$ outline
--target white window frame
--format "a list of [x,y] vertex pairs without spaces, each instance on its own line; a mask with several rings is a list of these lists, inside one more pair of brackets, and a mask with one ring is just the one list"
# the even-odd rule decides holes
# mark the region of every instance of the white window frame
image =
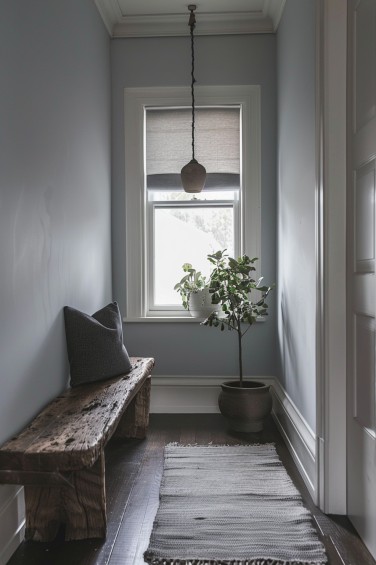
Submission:
[[[194,208],[199,207],[208,207],[212,208],[219,207],[223,207],[232,208],[234,223],[234,242],[235,254],[240,252],[241,246],[240,247],[241,224],[239,211],[240,207],[240,203],[238,197],[231,200],[211,200],[207,201],[203,200],[192,201],[167,202],[159,201],[147,203],[147,215],[148,219],[147,223],[148,247],[146,251],[147,259],[148,287],[147,288],[148,297],[147,306],[147,317],[171,316],[178,317],[190,317],[190,313],[181,306],[163,304],[163,305],[155,304],[153,295],[154,291],[154,286],[153,282],[154,276],[154,210],[160,208],[165,208],[170,209],[176,207],[181,207],[185,208],[190,207]],[[184,262],[184,257],[181,261]]]
[[[148,299],[147,294],[148,280],[147,253],[147,198],[145,184],[145,109],[149,107],[182,107],[191,105],[191,93],[189,87],[147,87],[143,88],[126,88],[124,97],[125,141],[125,187],[126,249],[126,321],[192,321],[183,311],[167,311],[163,317],[160,312],[147,311]],[[195,102],[197,106],[241,105],[241,180],[240,254],[245,253],[251,257],[258,257],[257,272],[262,272],[261,265],[261,127],[260,88],[257,84],[245,86],[196,86],[195,91]]]

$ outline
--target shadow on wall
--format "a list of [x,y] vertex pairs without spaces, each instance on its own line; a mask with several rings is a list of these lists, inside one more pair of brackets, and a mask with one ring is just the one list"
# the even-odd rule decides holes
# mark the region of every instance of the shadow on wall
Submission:
[[[4,383],[7,389],[7,394],[2,395],[6,400],[6,404],[1,406],[0,415],[0,430],[12,429],[12,433],[17,433],[26,424],[54,397],[68,386],[69,372],[69,366],[66,348],[66,344],[63,312],[62,308],[58,313],[50,328],[46,331],[44,340],[40,344],[31,358],[27,358],[27,345],[24,349],[21,339],[15,345],[13,373],[17,371],[17,383]],[[0,444],[8,439],[0,435]],[[28,330],[33,332],[33,327]]]
[[287,308],[287,303],[286,294],[282,292],[280,300],[280,304],[281,312],[278,336],[280,361],[280,369],[281,373],[280,376],[283,386],[286,387],[286,383],[287,375],[291,375],[294,376],[298,374],[298,361],[291,321],[291,316],[286,316]]

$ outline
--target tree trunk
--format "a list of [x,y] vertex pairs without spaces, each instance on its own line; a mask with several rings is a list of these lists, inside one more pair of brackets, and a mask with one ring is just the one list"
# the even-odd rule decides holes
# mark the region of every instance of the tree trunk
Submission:
[[238,349],[239,369],[239,374],[240,388],[242,388],[243,384],[243,377],[242,356],[242,341],[241,326],[239,321],[238,323],[238,327],[237,331],[238,337]]

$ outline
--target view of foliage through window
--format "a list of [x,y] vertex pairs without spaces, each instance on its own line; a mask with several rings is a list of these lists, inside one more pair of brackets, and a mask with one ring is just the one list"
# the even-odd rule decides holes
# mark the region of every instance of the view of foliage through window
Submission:
[[233,237],[233,226],[232,215],[224,212],[223,208],[217,208],[209,216],[204,217],[202,213],[201,209],[189,214],[186,209],[171,210],[172,215],[180,220],[188,223],[192,223],[201,231],[212,234],[214,238],[218,243],[220,249],[224,249],[231,241]]
[[[188,208],[189,212],[184,208],[171,208],[171,214],[178,219],[187,223],[193,223],[199,230],[212,235],[217,242],[220,249],[226,248],[231,253],[233,246],[233,219],[232,214],[224,213],[223,207],[211,208],[213,213],[204,217],[202,213],[201,207],[193,214],[193,208]],[[196,202],[208,202],[218,200],[225,201],[232,201],[235,195],[233,191],[217,191],[203,192],[197,195],[193,196],[182,191],[170,191],[160,192],[154,191],[153,200],[167,202],[191,201]],[[230,243],[230,250],[228,248]]]
[[181,304],[180,298],[174,289],[175,283],[182,278],[182,265],[187,262],[192,264],[207,277],[210,273],[210,264],[207,259],[208,253],[214,253],[220,249],[227,249],[231,255],[234,251],[234,220],[232,203],[219,206],[207,206],[198,202],[194,206],[181,205],[171,207],[166,204],[156,204],[154,215],[154,294],[155,304]]

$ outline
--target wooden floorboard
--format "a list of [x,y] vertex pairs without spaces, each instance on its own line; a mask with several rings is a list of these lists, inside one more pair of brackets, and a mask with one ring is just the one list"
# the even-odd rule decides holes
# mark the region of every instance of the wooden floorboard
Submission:
[[142,565],[159,499],[159,487],[163,465],[163,447],[170,442],[207,444],[274,443],[285,467],[302,495],[304,502],[313,514],[318,531],[326,547],[330,565],[376,565],[347,518],[342,516],[325,516],[314,506],[304,482],[299,474],[284,442],[270,418],[263,432],[255,434],[237,434],[229,431],[222,416],[216,414],[208,415],[152,415],[148,437],[144,440],[111,440],[106,449],[106,481],[108,530],[106,539],[64,542],[62,529],[54,543],[23,542],[7,565]]

